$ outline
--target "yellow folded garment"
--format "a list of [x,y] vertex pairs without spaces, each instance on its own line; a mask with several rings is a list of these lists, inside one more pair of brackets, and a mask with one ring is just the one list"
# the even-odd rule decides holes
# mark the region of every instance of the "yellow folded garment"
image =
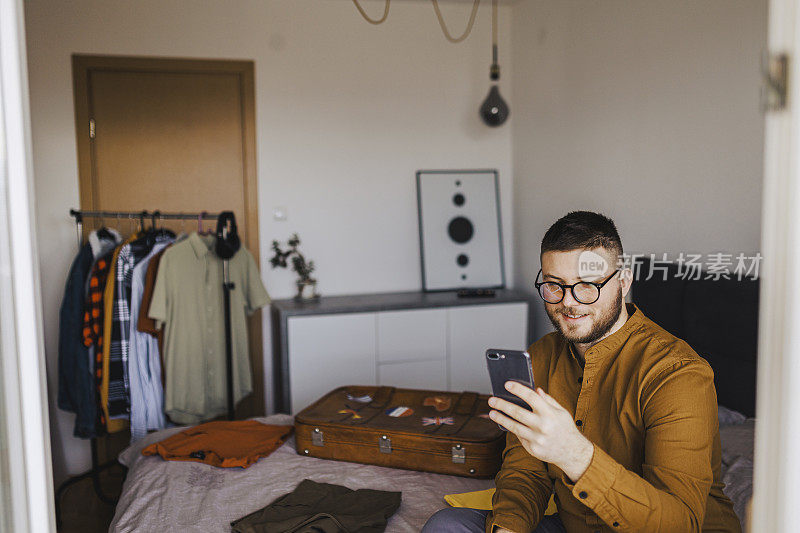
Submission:
[[[492,510],[492,498],[496,489],[492,488],[478,491],[456,494],[445,495],[444,499],[451,507],[464,507],[483,510]],[[552,494],[545,511],[545,515],[557,514],[557,508],[555,504]]]

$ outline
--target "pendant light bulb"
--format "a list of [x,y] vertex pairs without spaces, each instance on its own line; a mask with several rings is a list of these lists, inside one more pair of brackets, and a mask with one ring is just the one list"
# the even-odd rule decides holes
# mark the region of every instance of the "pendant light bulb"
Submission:
[[493,84],[488,95],[480,107],[480,114],[484,121],[488,126],[495,127],[502,125],[508,117],[509,113],[509,107],[501,96],[497,84]]

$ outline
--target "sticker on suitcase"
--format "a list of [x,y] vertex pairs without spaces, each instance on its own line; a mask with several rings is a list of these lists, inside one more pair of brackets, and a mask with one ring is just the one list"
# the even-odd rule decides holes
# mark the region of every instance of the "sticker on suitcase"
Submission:
[[338,414],[350,414],[352,419],[358,419],[362,418],[362,416],[358,414],[355,410],[349,409],[338,410]]
[[439,412],[448,410],[451,405],[451,398],[444,396],[433,396],[429,397],[426,397],[423,404],[425,406],[433,407]]
[[385,411],[385,414],[391,417],[407,417],[413,415],[414,411],[410,408],[405,406],[394,407],[389,409]]
[[454,425],[454,417],[422,417],[422,426],[428,426],[432,425],[439,426],[446,424],[447,425]]
[[355,395],[348,393],[346,396],[348,400],[357,402],[362,403],[368,403],[372,401],[372,397],[371,396],[367,394],[359,396],[355,396]]

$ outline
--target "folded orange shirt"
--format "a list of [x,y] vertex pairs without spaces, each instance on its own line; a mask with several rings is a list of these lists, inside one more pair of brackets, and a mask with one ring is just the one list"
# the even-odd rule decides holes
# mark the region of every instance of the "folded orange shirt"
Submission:
[[267,425],[254,420],[243,421],[216,421],[202,424],[188,429],[157,443],[151,444],[142,450],[142,455],[159,455],[165,460],[188,461],[200,462],[219,467],[241,467],[246,468],[260,459],[269,455],[283,444],[293,431],[293,425]]

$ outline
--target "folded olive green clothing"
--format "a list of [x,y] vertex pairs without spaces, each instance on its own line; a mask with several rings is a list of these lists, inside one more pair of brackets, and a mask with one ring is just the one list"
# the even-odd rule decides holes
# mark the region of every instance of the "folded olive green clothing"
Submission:
[[400,506],[402,493],[368,489],[352,490],[342,486],[324,483],[318,483],[307,479],[300,482],[294,491],[280,497],[267,506],[231,523],[233,533],[379,533],[384,531],[388,520]]

